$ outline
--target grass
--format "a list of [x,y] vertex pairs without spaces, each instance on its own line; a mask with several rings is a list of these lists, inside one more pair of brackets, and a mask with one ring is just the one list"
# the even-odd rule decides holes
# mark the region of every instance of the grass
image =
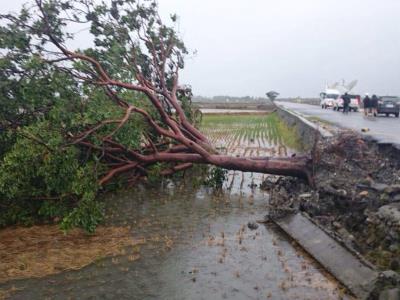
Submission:
[[212,125],[230,125],[234,124],[237,125],[241,123],[244,124],[259,124],[265,121],[266,117],[270,116],[265,114],[264,115],[256,114],[258,115],[248,114],[205,114],[203,117],[202,127],[206,127]]
[[304,148],[301,138],[297,133],[297,127],[290,127],[275,113],[268,115],[269,125],[274,131],[276,137],[284,144],[288,147],[297,150],[303,150]]

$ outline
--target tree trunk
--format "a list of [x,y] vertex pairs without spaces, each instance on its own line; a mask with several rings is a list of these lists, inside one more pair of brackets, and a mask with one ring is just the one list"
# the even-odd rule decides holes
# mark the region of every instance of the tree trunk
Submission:
[[[110,167],[107,172],[99,181],[100,185],[106,184],[116,176],[127,173],[133,178],[147,175],[147,168],[159,162],[165,162],[169,165],[160,173],[166,175],[188,168],[195,163],[215,165],[227,169],[248,172],[256,172],[304,178],[312,182],[308,158],[247,158],[227,156],[218,154],[209,143],[205,135],[198,130],[187,118],[178,98],[179,92],[183,90],[178,84],[179,72],[183,67],[183,55],[187,53],[182,41],[178,38],[174,28],[166,27],[162,22],[153,3],[128,4],[123,1],[114,1],[113,6],[117,5],[120,14],[115,14],[115,7],[99,7],[92,1],[86,2],[71,0],[69,6],[52,7],[44,5],[43,0],[35,0],[37,11],[32,16],[42,26],[37,26],[31,35],[37,35],[30,40],[44,41],[37,54],[42,60],[67,73],[76,80],[77,84],[103,89],[110,101],[109,106],[118,106],[123,114],[120,120],[104,120],[76,134],[68,133],[70,144],[79,146],[101,153],[102,161]],[[112,59],[106,63],[96,56],[96,51],[100,55],[110,49],[103,45],[87,51],[75,51],[67,48],[64,42],[68,26],[57,27],[57,20],[63,13],[75,16],[62,19],[62,23],[90,23],[92,31],[100,35],[94,38],[106,41],[118,50],[118,55],[124,58],[124,62],[117,66],[118,72],[112,72]],[[140,114],[152,129],[151,134],[143,133],[140,149],[132,149],[118,142],[113,136],[126,125],[133,114]],[[123,100],[124,91],[133,96],[140,94],[146,97],[158,115],[133,105],[134,101]],[[118,17],[123,14],[136,19],[131,21],[138,26],[133,29],[124,21]],[[100,131],[106,126],[115,126],[112,130],[100,137]],[[25,24],[21,21],[17,27],[30,29],[33,25],[29,23]],[[91,142],[94,135],[97,140],[102,141],[102,145],[95,145]],[[83,102],[90,101],[83,91]],[[121,74],[130,74],[131,78],[122,77]],[[144,9],[148,4],[151,9]],[[52,3],[57,6],[58,2]]]

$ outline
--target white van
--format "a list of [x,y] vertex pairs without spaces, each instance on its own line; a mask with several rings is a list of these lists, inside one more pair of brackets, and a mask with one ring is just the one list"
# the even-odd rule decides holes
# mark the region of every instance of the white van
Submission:
[[335,104],[337,100],[340,96],[341,94],[338,90],[334,89],[326,89],[324,92],[320,93],[320,104],[322,108],[322,109],[331,108],[335,107]]
[[[353,111],[356,112],[358,111],[360,107],[361,99],[360,95],[356,95],[348,94],[348,95],[350,99],[349,107],[349,111]],[[339,96],[341,97],[338,97],[334,104],[333,110],[337,110],[338,111],[343,110],[344,107],[343,102],[343,95]]]

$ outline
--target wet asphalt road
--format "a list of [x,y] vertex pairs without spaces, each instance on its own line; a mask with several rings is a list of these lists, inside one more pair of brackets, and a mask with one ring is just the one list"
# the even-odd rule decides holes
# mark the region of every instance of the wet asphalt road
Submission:
[[[285,108],[300,114],[306,117],[317,117],[321,119],[343,128],[347,128],[371,137],[380,143],[386,143],[393,144],[396,148],[400,149],[400,119],[393,116],[387,117],[383,115],[376,117],[368,116],[370,117],[365,117],[362,111],[360,112],[352,112],[346,115],[341,112],[337,112],[330,109],[323,109],[319,106],[313,105],[279,101],[277,104]],[[367,129],[368,131],[363,133],[361,129]]]

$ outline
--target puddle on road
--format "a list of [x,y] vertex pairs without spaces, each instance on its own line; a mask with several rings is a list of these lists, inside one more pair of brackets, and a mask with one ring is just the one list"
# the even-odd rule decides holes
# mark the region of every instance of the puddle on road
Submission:
[[[140,248],[127,250],[125,255],[101,260],[81,270],[68,272],[40,279],[26,280],[7,284],[23,289],[13,295],[14,299],[186,299],[343,299],[341,287],[316,264],[275,228],[261,225],[255,230],[249,230],[247,223],[264,218],[268,201],[268,194],[253,187],[261,183],[265,175],[239,172],[230,172],[223,193],[217,194],[205,188],[192,187],[189,181],[176,185],[166,182],[160,188],[146,189],[140,186],[134,189],[107,196],[108,213],[107,224],[130,226],[135,239],[144,238],[146,242]],[[241,143],[232,142],[236,149],[227,149],[228,153],[243,155],[247,148],[259,142],[257,136],[240,137]],[[267,145],[265,137],[263,148],[274,148],[283,147],[283,143],[272,142]],[[293,151],[285,148],[287,154]],[[227,137],[221,133],[221,138]]]

